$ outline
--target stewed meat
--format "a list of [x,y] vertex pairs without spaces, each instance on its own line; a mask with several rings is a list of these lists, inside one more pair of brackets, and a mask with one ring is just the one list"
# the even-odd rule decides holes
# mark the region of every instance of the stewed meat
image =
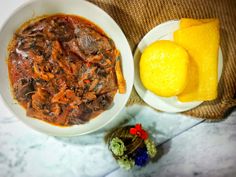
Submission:
[[36,118],[57,125],[67,126],[85,123],[99,114],[103,111],[109,108],[118,89],[116,75],[115,66],[118,52],[113,42],[99,27],[87,20],[77,16],[59,14],[40,18],[23,25],[16,33],[9,46],[9,57],[8,62],[10,78],[15,98],[26,110],[28,116]]

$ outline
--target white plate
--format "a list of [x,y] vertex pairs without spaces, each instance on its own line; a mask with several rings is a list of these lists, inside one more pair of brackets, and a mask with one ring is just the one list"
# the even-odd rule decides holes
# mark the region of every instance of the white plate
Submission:
[[[153,93],[150,91],[144,88],[140,79],[139,70],[139,61],[142,53],[145,48],[152,43],[158,40],[173,40],[173,34],[178,28],[179,30],[179,20],[171,20],[173,21],[168,21],[157,26],[147,33],[143,38],[138,45],[134,55],[135,74],[135,78],[134,85],[137,92],[140,96],[146,103],[154,108],[165,112],[169,112],[174,113],[186,111],[192,109],[196,107],[202,103],[202,101],[190,102],[185,103],[178,101],[177,97],[171,97],[167,98],[158,96]],[[222,72],[223,64],[223,58],[221,49],[219,49],[218,60],[218,80],[219,80]]]
[[[132,52],[125,36],[119,27],[111,17],[100,8],[86,1],[78,0],[32,0],[27,2],[23,5],[16,9],[3,26],[0,31],[0,37],[1,41],[0,50],[0,88],[1,96],[8,108],[24,123],[37,130],[51,135],[62,136],[71,136],[84,134],[92,132],[101,128],[115,118],[125,105],[130,95],[132,89],[134,77],[134,70]],[[5,60],[7,57],[7,46],[17,28],[26,21],[35,17],[48,14],[54,14],[56,13],[62,13],[79,15],[93,22],[103,29],[113,40],[116,46],[120,51],[122,58],[122,68],[127,84],[127,92],[124,94],[116,94],[113,104],[110,109],[104,112],[97,117],[86,124],[63,128],[49,124],[39,120],[30,118],[26,116],[26,112],[13,98],[10,90],[10,86],[8,76],[8,68]]]

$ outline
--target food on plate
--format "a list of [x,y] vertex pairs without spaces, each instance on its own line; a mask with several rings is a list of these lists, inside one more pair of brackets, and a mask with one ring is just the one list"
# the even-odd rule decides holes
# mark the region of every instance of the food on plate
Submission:
[[216,19],[197,19],[199,20],[195,19],[187,18],[182,18],[180,21],[180,29],[181,29],[193,26],[200,25],[202,24],[211,22],[215,20]]
[[141,57],[140,62],[140,77],[143,84],[145,88],[151,91],[159,96],[168,97],[175,96],[181,93],[184,89],[187,83],[187,76],[188,72],[189,58],[188,54],[185,49],[175,43],[171,41],[163,40],[155,42],[148,46],[144,51]]
[[183,102],[212,100],[217,97],[218,69],[218,61],[219,39],[220,38],[219,31],[219,19],[206,19],[202,20],[186,19],[181,19],[180,24],[180,29],[174,33],[174,41],[178,44],[185,48],[190,56],[190,61],[188,78],[188,82],[183,92],[179,96],[178,94],[178,99]]
[[[81,17],[77,16],[61,14],[41,17],[26,23],[18,30],[9,45],[9,56],[8,60],[9,74],[14,96],[19,103],[25,108],[28,116],[42,120],[55,125],[67,126],[85,123],[110,107],[119,85],[120,93],[125,93],[125,81],[122,74],[121,67],[120,55],[114,43],[103,31],[103,30],[91,22]],[[117,58],[119,58],[119,63],[117,64]]]

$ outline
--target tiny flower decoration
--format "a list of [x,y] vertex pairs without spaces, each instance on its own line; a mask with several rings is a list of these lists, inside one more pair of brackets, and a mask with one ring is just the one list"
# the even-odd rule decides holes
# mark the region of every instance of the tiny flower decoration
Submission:
[[141,167],[146,165],[149,159],[146,149],[142,148],[138,148],[136,152],[135,159],[135,165],[136,165]]
[[148,155],[152,158],[154,158],[156,156],[157,152],[157,150],[155,144],[152,140],[148,139],[144,141],[144,142],[146,146]]
[[144,130],[142,128],[141,124],[136,124],[134,128],[130,128],[130,134],[139,136],[141,139],[146,140],[148,137],[148,133]]
[[117,162],[121,168],[123,168],[127,170],[129,170],[134,167],[135,163],[134,160],[130,159],[126,156],[123,156],[117,160]]
[[117,137],[116,137],[112,139],[110,143],[109,149],[113,152],[113,154],[117,156],[121,156],[123,155],[125,150],[126,150],[126,148],[122,140]]

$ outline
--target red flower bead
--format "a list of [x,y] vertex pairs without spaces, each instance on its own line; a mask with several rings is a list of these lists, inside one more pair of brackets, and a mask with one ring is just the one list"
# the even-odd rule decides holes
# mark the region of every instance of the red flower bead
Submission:
[[143,129],[142,128],[141,124],[136,124],[134,128],[130,128],[130,134],[139,136],[141,138],[144,140],[146,140],[148,137],[148,133]]

